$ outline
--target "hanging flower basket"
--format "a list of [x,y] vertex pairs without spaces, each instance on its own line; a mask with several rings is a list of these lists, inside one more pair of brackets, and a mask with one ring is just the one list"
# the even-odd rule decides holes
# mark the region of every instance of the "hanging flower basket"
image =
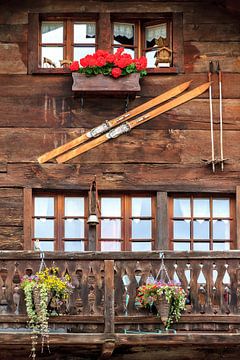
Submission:
[[62,279],[58,275],[58,268],[54,267],[48,268],[47,267],[43,270],[40,270],[36,275],[24,276],[21,283],[21,287],[24,291],[27,314],[29,319],[28,323],[33,332],[32,341],[32,351],[31,355],[34,360],[36,356],[36,347],[39,334],[42,340],[42,349],[45,341],[48,348],[49,331],[48,324],[49,316],[57,315],[57,313],[53,307],[53,299],[55,299],[55,305],[62,304],[68,300],[73,288],[70,277],[67,273]]
[[140,303],[142,307],[150,308],[155,304],[158,314],[166,329],[169,329],[170,325],[174,322],[176,322],[180,319],[182,311],[185,309],[186,297],[185,291],[181,287],[180,285],[170,281],[171,282],[166,283],[161,281],[154,281],[151,283],[149,283],[138,288],[137,296],[136,301]]
[[167,300],[164,294],[163,294],[157,298],[154,302],[154,304],[157,310],[159,316],[165,327],[167,326],[167,322],[169,315],[170,308],[170,304]]

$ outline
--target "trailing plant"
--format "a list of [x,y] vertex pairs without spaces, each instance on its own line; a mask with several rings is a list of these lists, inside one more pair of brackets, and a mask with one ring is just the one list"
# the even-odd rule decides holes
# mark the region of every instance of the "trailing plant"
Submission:
[[161,281],[156,281],[140,286],[137,293],[136,300],[142,307],[151,308],[153,304],[158,302],[158,300],[164,295],[169,305],[169,311],[167,320],[166,325],[166,329],[169,329],[170,325],[174,322],[176,322],[180,319],[182,311],[185,309],[186,298],[186,294],[182,287],[178,284],[174,282],[170,282],[166,283]]
[[38,272],[34,275],[30,276],[26,275],[22,278],[21,287],[23,289],[25,297],[27,315],[29,319],[28,324],[33,333],[32,338],[32,358],[35,359],[36,355],[36,348],[38,336],[39,334],[41,336],[42,344],[42,351],[46,340],[48,349],[49,328],[48,324],[49,316],[54,315],[58,315],[56,311],[51,311],[51,305],[53,302],[55,307],[59,307],[67,301],[72,291],[73,287],[70,280],[70,276],[66,273],[63,278],[59,278],[58,273],[59,269],[56,267],[46,268],[43,270]]
[[124,76],[128,75],[132,73],[140,73],[140,78],[147,74],[146,70],[147,64],[147,60],[145,56],[135,59],[133,59],[131,55],[124,52],[124,48],[118,48],[115,54],[112,54],[104,50],[98,50],[92,55],[87,55],[79,61],[75,61],[69,66],[70,70],[85,74],[87,76],[102,74],[106,76],[110,76],[114,78],[119,78],[120,76]]

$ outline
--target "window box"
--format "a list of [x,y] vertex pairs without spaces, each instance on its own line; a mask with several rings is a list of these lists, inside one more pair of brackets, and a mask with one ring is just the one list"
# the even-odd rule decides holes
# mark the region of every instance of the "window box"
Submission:
[[140,77],[140,73],[133,73],[129,75],[120,77],[117,80],[109,76],[105,76],[101,74],[94,76],[89,77],[83,74],[76,72],[72,72],[73,81],[72,90],[74,91],[86,93],[92,93],[101,92],[102,94],[113,93],[111,92],[122,94],[133,94],[141,90],[139,82]]

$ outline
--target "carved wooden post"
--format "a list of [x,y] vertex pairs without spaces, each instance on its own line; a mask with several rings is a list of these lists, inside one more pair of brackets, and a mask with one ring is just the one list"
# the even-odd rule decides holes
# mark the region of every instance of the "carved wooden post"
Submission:
[[99,360],[105,360],[110,358],[115,348],[114,329],[114,272],[114,260],[104,260],[105,272],[105,298],[104,309],[105,327],[104,331],[108,336],[105,341],[102,347],[101,355]]
[[107,333],[114,333],[114,261],[112,260],[106,260],[104,261],[105,269],[105,304],[104,311],[105,323],[105,327],[104,332]]

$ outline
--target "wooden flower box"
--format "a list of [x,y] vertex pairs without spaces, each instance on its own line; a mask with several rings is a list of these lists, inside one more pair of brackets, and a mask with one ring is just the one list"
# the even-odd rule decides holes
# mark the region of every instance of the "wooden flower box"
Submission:
[[141,90],[139,82],[140,77],[140,73],[135,73],[115,79],[109,76],[105,76],[101,74],[94,76],[87,76],[83,74],[76,72],[72,72],[73,81],[72,90],[77,92],[93,94],[95,93],[102,94],[110,94],[114,95],[123,94],[128,94],[132,95],[135,94]]

